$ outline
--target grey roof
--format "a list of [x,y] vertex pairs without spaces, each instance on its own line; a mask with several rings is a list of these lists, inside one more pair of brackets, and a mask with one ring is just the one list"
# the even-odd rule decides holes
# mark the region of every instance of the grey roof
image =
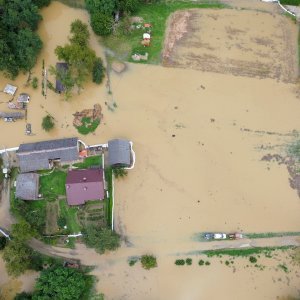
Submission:
[[9,118],[20,119],[24,118],[24,113],[20,112],[0,112],[0,118]]
[[56,140],[25,144],[21,144],[17,152],[17,154],[19,161],[21,172],[27,172],[46,169],[50,169],[49,160],[60,159],[61,162],[70,162],[78,160],[79,155],[77,146],[78,140],[77,138],[68,138],[66,139],[62,139]]
[[17,89],[17,87],[10,84],[7,84],[4,89],[3,92],[11,95],[14,95]]
[[[68,69],[68,65],[67,63],[63,63],[61,62],[56,64],[56,68],[58,72],[62,72],[66,73],[66,72]],[[56,79],[56,92],[62,93],[65,89],[61,81],[62,80]]]
[[116,139],[108,141],[108,164],[112,166],[130,166],[131,162],[131,146],[129,141],[127,140],[119,139]]
[[21,93],[17,99],[17,102],[26,103],[28,103],[30,99],[30,96],[29,95],[25,93]]
[[34,200],[38,199],[39,183],[39,175],[35,173],[28,173],[24,174],[20,174],[17,176],[16,185],[16,197],[21,199],[28,200]]

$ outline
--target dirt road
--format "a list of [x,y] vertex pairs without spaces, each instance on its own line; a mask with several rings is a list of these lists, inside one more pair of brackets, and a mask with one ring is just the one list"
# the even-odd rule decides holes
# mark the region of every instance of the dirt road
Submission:
[[[225,249],[233,249],[251,247],[267,247],[290,246],[300,246],[300,237],[292,236],[286,236],[284,237],[253,239],[231,240],[222,241],[202,242],[186,243],[178,244],[176,248],[172,247],[168,248],[164,248],[160,252],[160,256],[181,255],[199,254],[202,251],[208,250]],[[138,245],[129,247],[123,247],[116,251],[101,255],[97,254],[94,250],[86,247],[82,244],[77,244],[76,249],[60,248],[47,245],[40,241],[35,239],[32,239],[29,244],[33,249],[43,254],[53,256],[66,258],[79,259],[83,264],[90,265],[94,265],[98,266],[102,264],[106,261],[111,261],[127,260],[128,257],[133,256],[140,256],[144,254],[144,247],[139,247]],[[155,247],[159,247],[160,241],[157,241],[156,245],[152,245]],[[150,244],[154,244],[152,240]],[[171,245],[174,243],[167,243]],[[187,248],[192,246],[192,248]],[[93,258],[97,257],[97,259]]]

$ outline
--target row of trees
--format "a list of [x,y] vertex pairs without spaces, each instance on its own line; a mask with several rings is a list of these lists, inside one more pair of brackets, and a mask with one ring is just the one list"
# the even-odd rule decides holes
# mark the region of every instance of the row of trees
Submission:
[[108,35],[112,32],[114,27],[114,23],[118,21],[120,17],[136,12],[141,4],[142,0],[85,0],[87,10],[89,11],[91,18],[91,25],[95,33],[103,36]]
[[67,69],[51,66],[49,70],[51,74],[55,75],[57,79],[61,81],[65,89],[65,98],[67,99],[71,97],[73,88],[77,87],[79,93],[85,83],[91,78],[95,82],[99,84],[101,83],[104,76],[104,67],[101,58],[97,57],[95,51],[89,47],[89,40],[90,36],[87,24],[86,24],[79,20],[75,20],[71,25],[71,36],[69,39],[69,44],[56,47],[55,52],[59,60],[64,61],[69,65]]
[[39,12],[39,7],[50,4],[50,0],[0,0],[0,50],[1,54],[0,59],[0,70],[5,72],[5,74],[12,78],[16,77],[20,71],[28,71],[32,69],[36,62],[37,57],[42,47],[42,41],[35,31],[37,30],[39,22],[42,18]]

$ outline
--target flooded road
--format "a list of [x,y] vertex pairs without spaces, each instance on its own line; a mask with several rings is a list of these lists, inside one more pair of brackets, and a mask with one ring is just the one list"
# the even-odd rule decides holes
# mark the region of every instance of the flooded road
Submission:
[[[210,267],[200,268],[196,261],[190,268],[180,268],[174,265],[175,254],[199,250],[199,245],[190,239],[195,233],[209,231],[277,232],[288,231],[300,231],[300,201],[296,191],[289,186],[289,176],[286,166],[260,160],[264,155],[277,153],[285,155],[285,145],[296,139],[296,133],[300,127],[300,101],[297,97],[297,85],[287,84],[270,79],[258,79],[198,71],[190,69],[174,69],[157,66],[128,64],[127,71],[121,75],[111,74],[113,98],[118,105],[114,112],[108,110],[105,103],[111,96],[106,93],[105,83],[99,86],[89,83],[81,93],[68,102],[62,101],[60,96],[49,91],[46,100],[41,93],[41,86],[37,91],[22,87],[28,77],[20,76],[15,83],[19,89],[32,95],[28,113],[28,122],[32,124],[34,136],[24,136],[25,122],[5,123],[0,120],[1,134],[1,147],[13,147],[20,143],[78,135],[72,124],[74,113],[97,103],[102,105],[104,118],[95,133],[86,137],[78,136],[88,144],[106,143],[108,139],[119,137],[133,140],[136,157],[136,165],[126,178],[115,182],[115,228],[133,244],[133,248],[123,247],[114,253],[99,256],[93,250],[80,248],[84,263],[97,266],[93,273],[98,277],[97,289],[105,294],[107,299],[153,300],[160,299],[274,299],[278,296],[297,295],[300,284],[299,269],[282,253],[270,261],[263,257],[261,263],[268,266],[263,270],[248,267],[246,259],[237,259],[235,272],[214,258]],[[56,60],[53,52],[56,46],[66,43],[69,32],[69,24],[76,18],[88,22],[87,12],[66,7],[54,2],[42,12],[44,20],[39,30],[45,46],[33,74],[41,79],[42,59],[47,66],[56,64]],[[152,253],[158,257],[158,269],[146,271],[139,266],[128,267],[127,256]],[[47,112],[54,116],[56,129],[48,134],[41,129],[41,119]],[[90,41],[98,55],[103,56],[103,50],[93,34]],[[290,274],[281,273],[276,269],[281,260],[289,264]],[[9,81],[0,77],[0,86]],[[5,103],[1,103],[0,110],[6,109]]]

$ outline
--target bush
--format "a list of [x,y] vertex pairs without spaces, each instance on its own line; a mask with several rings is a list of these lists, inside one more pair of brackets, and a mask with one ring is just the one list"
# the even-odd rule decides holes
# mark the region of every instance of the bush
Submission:
[[33,89],[37,89],[38,87],[38,78],[36,77],[35,76],[32,80],[31,84]]
[[39,7],[37,8],[43,8],[41,7],[48,6],[50,4],[51,0],[33,0],[32,2],[37,6]]
[[113,174],[114,174],[116,178],[125,178],[123,177],[127,176],[128,172],[123,168],[118,167],[114,167],[113,170]]
[[181,265],[185,265],[185,260],[183,259],[177,259],[175,262],[175,264],[181,266]]
[[201,266],[203,266],[205,262],[203,262],[205,261],[201,259],[201,261],[200,259],[198,264]]
[[257,260],[254,256],[250,256],[249,259],[250,262],[252,263],[256,263],[257,261]]
[[225,263],[226,267],[227,266],[231,263],[230,262],[226,260]]
[[45,131],[49,131],[54,128],[54,126],[53,117],[52,117],[49,115],[48,115],[44,117],[42,123],[42,127]]
[[15,298],[13,299],[16,300],[30,300],[32,299],[32,295],[28,293],[24,292],[16,294]]
[[207,265],[207,266],[211,264],[208,260],[207,262],[206,260],[205,265]]
[[61,228],[65,228],[63,227],[67,225],[67,221],[65,217],[64,216],[60,216],[57,220],[57,225]]
[[7,243],[7,241],[6,237],[2,236],[0,238],[0,250],[3,250],[5,247]]
[[137,258],[130,258],[128,262],[129,266],[134,266],[139,259]]
[[141,258],[141,263],[143,268],[149,270],[149,269],[157,267],[157,264],[156,257],[152,255],[143,255]]
[[191,258],[187,258],[186,261],[187,266],[188,265],[192,265],[192,259]]
[[97,58],[94,63],[93,70],[93,82],[97,83],[95,84],[99,84],[103,81],[105,69],[103,65],[102,59],[101,58]]
[[113,20],[112,16],[106,15],[100,12],[96,12],[91,15],[91,26],[93,30],[97,35],[104,36],[111,34],[113,27],[114,20]]

